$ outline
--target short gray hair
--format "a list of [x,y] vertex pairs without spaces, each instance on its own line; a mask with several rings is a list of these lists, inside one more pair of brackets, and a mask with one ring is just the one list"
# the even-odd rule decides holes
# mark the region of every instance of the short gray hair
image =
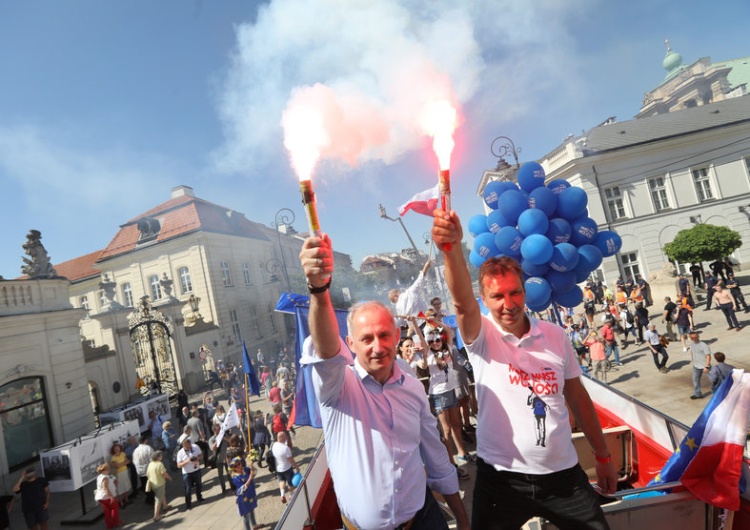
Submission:
[[363,302],[359,302],[353,305],[349,310],[347,317],[347,334],[352,337],[352,330],[354,323],[354,319],[357,313],[365,309],[376,307],[380,308],[387,312],[392,317],[394,328],[396,328],[396,321],[391,309],[381,302],[377,301],[365,301]]

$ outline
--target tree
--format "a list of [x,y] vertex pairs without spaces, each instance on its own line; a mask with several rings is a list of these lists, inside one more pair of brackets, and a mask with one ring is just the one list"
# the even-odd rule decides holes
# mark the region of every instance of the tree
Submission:
[[726,227],[707,224],[697,224],[693,228],[680,231],[675,237],[673,241],[665,245],[663,250],[670,259],[685,263],[699,263],[705,261],[713,261],[727,257],[738,248],[742,246],[742,241],[739,233]]

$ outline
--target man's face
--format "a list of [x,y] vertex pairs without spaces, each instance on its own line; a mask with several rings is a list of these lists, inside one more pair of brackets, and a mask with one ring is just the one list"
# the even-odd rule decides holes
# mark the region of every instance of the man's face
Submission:
[[696,343],[699,342],[699,338],[698,334],[694,333],[689,334],[689,336],[690,340]]
[[399,292],[397,291],[393,292],[390,292],[388,296],[390,301],[395,304],[398,301],[399,297]]
[[511,272],[495,276],[486,276],[482,282],[482,300],[492,315],[494,320],[506,331],[515,331],[521,326],[525,326],[526,321],[524,312],[525,298],[525,291],[519,277]]
[[400,335],[396,329],[394,321],[390,313],[382,307],[372,304],[361,309],[355,314],[347,341],[350,348],[355,354],[360,365],[371,375],[382,384],[390,376],[395,358]]

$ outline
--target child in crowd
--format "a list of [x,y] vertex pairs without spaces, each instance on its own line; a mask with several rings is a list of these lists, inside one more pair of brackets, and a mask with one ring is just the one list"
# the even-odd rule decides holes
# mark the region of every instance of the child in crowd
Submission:
[[254,530],[263,527],[257,524],[255,519],[254,510],[257,506],[257,501],[255,487],[253,480],[256,472],[254,466],[247,467],[241,457],[236,457],[230,462],[233,486],[236,488],[236,499],[239,515],[243,518],[244,530]]

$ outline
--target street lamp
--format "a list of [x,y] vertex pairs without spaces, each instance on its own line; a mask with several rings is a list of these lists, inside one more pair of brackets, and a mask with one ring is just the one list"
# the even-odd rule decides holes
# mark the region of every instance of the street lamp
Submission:
[[278,282],[279,278],[277,273],[282,272],[284,267],[283,263],[279,260],[275,258],[272,258],[263,265],[264,270],[271,275],[269,280],[272,282]]
[[[275,213],[273,226],[276,230],[281,258],[281,268],[284,278],[287,292],[291,292],[290,282],[288,276],[287,265],[285,259],[285,255],[281,240],[281,232],[280,227],[282,224],[287,227],[291,226],[295,219],[295,213],[290,209],[286,208],[282,208]],[[266,263],[266,267],[268,267],[268,263]]]
[[420,254],[413,240],[400,217],[394,218],[389,217],[386,212],[385,208],[381,203],[379,206],[380,214],[381,218],[386,219],[393,222],[399,222],[405,233],[409,241],[417,256]]
[[515,161],[515,169],[517,170],[520,165],[518,155],[522,150],[521,147],[517,148],[514,143],[509,137],[503,136],[499,136],[492,141],[490,148],[492,155],[498,158],[498,162],[495,171],[498,172],[504,172],[513,168],[504,157],[511,155]]

